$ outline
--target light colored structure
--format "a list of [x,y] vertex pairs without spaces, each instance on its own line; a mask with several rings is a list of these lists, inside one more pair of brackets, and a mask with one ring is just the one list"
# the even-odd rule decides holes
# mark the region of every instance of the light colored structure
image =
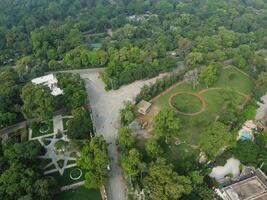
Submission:
[[250,129],[252,130],[256,130],[257,129],[257,125],[255,124],[253,120],[248,120],[244,123],[244,127],[245,126]]
[[265,174],[259,169],[255,170],[252,170],[247,174],[243,177],[240,177],[240,181],[232,183],[221,189],[217,189],[215,190],[218,195],[224,200],[266,200],[267,198],[267,178]]
[[139,102],[137,106],[137,109],[138,113],[143,114],[141,115],[146,115],[149,111],[152,105],[150,102],[143,100]]
[[48,74],[50,75],[47,75],[33,79],[32,78],[32,83],[37,85],[41,84],[49,87],[51,91],[51,93],[53,96],[57,96],[63,94],[63,90],[62,90],[58,87],[57,86],[58,81],[56,77],[52,74]]
[[254,140],[254,131],[257,130],[257,126],[254,122],[253,120],[248,120],[243,124],[242,129],[239,130],[237,140]]

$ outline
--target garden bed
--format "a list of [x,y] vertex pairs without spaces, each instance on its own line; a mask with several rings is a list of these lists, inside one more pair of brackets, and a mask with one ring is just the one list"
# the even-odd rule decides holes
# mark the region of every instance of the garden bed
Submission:
[[47,122],[42,122],[36,123],[38,122],[33,123],[30,127],[32,130],[32,136],[33,138],[36,137],[47,135],[53,133],[53,122],[51,121]]
[[47,174],[47,176],[51,176],[54,177],[60,187],[73,184],[79,182],[83,181],[85,180],[84,176],[84,172],[82,169],[82,175],[79,179],[75,180],[71,179],[70,175],[71,171],[77,168],[80,168],[76,166],[73,167],[65,169],[63,175],[62,175],[58,172],[50,173],[52,174]]

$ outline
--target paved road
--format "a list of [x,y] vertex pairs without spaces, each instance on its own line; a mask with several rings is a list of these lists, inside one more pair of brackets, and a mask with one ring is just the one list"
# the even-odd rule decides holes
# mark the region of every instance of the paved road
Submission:
[[[102,134],[110,145],[108,149],[109,156],[111,160],[111,165],[110,178],[107,187],[108,200],[127,200],[126,188],[126,184],[123,179],[122,174],[121,168],[118,164],[118,152],[115,144],[116,142],[117,132],[116,123],[119,116],[119,112],[122,106],[124,101],[134,97],[139,93],[141,87],[145,84],[156,81],[156,78],[148,80],[142,81],[137,81],[129,85],[121,87],[119,90],[107,92],[104,90],[104,86],[103,82],[99,78],[98,70],[80,70],[76,71],[69,71],[75,73],[79,73],[86,83],[86,89],[90,100],[90,104],[92,108],[94,119],[94,123],[98,134]],[[163,74],[159,77],[165,76],[167,74]]]

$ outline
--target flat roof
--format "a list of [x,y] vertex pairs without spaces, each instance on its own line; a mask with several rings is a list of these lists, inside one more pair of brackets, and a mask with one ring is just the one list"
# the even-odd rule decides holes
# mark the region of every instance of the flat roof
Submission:
[[53,74],[49,74],[47,75],[33,79],[32,78],[32,83],[39,84],[48,83],[46,82],[51,83],[57,83],[57,79],[55,78]]
[[138,103],[137,107],[138,109],[142,109],[146,110],[149,109],[152,104],[150,102],[143,100],[142,100]]
[[266,185],[261,181],[259,177],[255,176],[252,177],[229,186],[223,189],[225,193],[230,199],[237,200],[263,200],[261,199],[267,196],[267,194]]

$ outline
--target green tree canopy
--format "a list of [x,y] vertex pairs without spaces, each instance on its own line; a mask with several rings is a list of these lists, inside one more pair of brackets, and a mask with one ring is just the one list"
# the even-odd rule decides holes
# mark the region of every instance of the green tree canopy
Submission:
[[200,142],[199,142],[201,149],[205,151],[210,158],[214,158],[219,152],[222,148],[225,148],[232,145],[234,140],[234,135],[230,132],[228,127],[222,123],[220,122],[215,122],[203,129],[200,136]]
[[152,139],[148,139],[145,143],[145,149],[147,154],[152,158],[157,158],[162,156],[163,152],[162,148],[160,146],[157,142],[156,140]]
[[69,120],[69,121],[67,128],[68,130],[67,134],[70,139],[84,139],[89,138],[89,137],[93,132],[93,126],[90,114],[88,110],[88,109],[81,107],[82,108],[78,108],[72,111],[73,118]]
[[170,137],[176,135],[179,130],[180,126],[180,121],[179,117],[172,108],[163,108],[156,116],[154,120],[154,130],[157,135],[161,137]]
[[258,145],[253,142],[249,140],[250,141],[245,141],[239,140],[237,143],[236,147],[233,152],[234,152],[234,156],[238,159],[239,159],[242,164],[247,165],[252,165],[256,166],[256,164],[258,161],[258,156],[260,149]]
[[154,162],[150,164],[148,170],[148,174],[144,179],[145,190],[150,192],[149,193],[149,198],[152,200],[157,200],[159,199],[164,200],[175,199],[179,199],[182,195],[190,193],[192,189],[191,182],[188,178],[184,176],[180,176],[174,171],[172,166],[164,163],[163,161],[157,161],[159,162]]
[[89,188],[98,188],[102,186],[107,182],[108,176],[108,169],[107,169],[109,162],[108,156],[107,147],[108,146],[103,137],[104,136],[96,136],[91,139],[91,141],[86,142],[82,149],[80,158],[77,161],[78,167],[79,165],[82,169],[86,170],[85,175],[85,186]]
[[41,146],[37,143],[31,141],[29,142],[15,143],[12,141],[6,141],[0,149],[0,159],[3,166],[0,165],[1,170],[0,175],[0,199],[10,200],[23,198],[27,196],[33,199],[47,200],[51,199],[51,185],[55,183],[53,179],[47,179],[42,175],[42,171],[40,170],[38,161],[36,157],[41,154]]
[[129,149],[133,147],[135,143],[135,139],[132,135],[132,130],[127,127],[121,127],[118,132],[118,146],[121,151],[124,152],[128,151]]
[[214,84],[218,77],[218,71],[217,67],[213,65],[208,65],[210,66],[205,67],[201,70],[200,77],[201,81],[208,87],[212,86]]
[[39,85],[35,85],[30,82],[25,85],[22,89],[21,97],[23,102],[23,105],[22,110],[25,117],[25,118],[29,119],[33,118],[37,118],[40,120],[45,120],[45,121],[49,120],[52,116],[54,110],[55,104],[55,99],[52,95],[50,90],[47,86]]
[[122,168],[123,168],[127,175],[130,179],[131,180],[135,180],[135,179],[138,175],[141,172],[139,168],[141,161],[141,155],[137,149],[133,148],[134,149],[130,149],[128,153],[123,155],[123,156],[120,161],[121,163]]

